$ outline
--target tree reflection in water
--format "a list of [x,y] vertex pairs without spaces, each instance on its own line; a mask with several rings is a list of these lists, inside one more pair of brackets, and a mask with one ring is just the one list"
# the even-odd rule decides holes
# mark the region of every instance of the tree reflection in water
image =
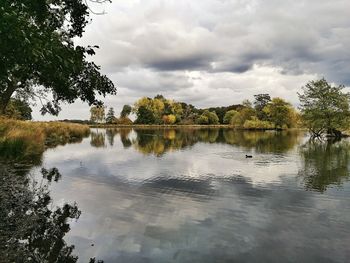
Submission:
[[147,154],[153,154],[157,156],[160,156],[169,151],[179,150],[193,145],[199,141],[200,141],[199,135],[204,132],[205,133],[208,131],[190,129],[182,130],[184,129],[178,130],[172,129],[146,130],[136,129],[135,131],[137,136],[132,142],[135,149],[142,153]]
[[224,137],[226,143],[246,148],[247,149],[255,149],[256,152],[261,153],[281,153],[286,152],[292,149],[299,142],[301,138],[301,134],[299,132],[291,131],[277,131],[279,132],[271,131],[265,131],[267,132],[259,131],[242,131],[238,132],[233,130],[224,130]]
[[114,144],[114,139],[117,134],[121,135],[120,136],[120,138],[124,148],[127,148],[131,146],[132,144],[131,140],[129,139],[129,135],[132,129],[128,128],[115,128],[111,129],[106,129],[106,135],[110,146],[113,146]]
[[98,130],[96,131],[91,131],[90,136],[90,145],[97,148],[104,147],[106,146],[105,141],[105,133],[103,132],[99,132]]
[[[125,148],[132,146],[138,151],[146,155],[154,155],[159,157],[170,151],[178,151],[187,147],[191,147],[197,143],[218,143],[227,144],[265,154],[279,154],[287,152],[291,150],[300,143],[305,133],[296,131],[283,131],[279,132],[269,131],[265,132],[247,131],[240,131],[229,129],[211,129],[205,128],[197,129],[193,128],[179,129],[134,129],[136,137],[130,138],[131,129],[120,128],[116,129],[107,129],[105,133],[110,144],[113,145],[115,137],[118,134],[122,143]],[[330,141],[324,142],[310,141],[300,148],[300,154],[303,164],[299,174],[304,182],[306,188],[310,190],[314,190],[322,192],[326,191],[328,186],[333,185],[339,185],[348,178],[349,172],[348,164],[350,160],[350,144],[348,140],[343,140],[338,142]],[[103,129],[99,134],[94,137],[104,138]]]
[[[76,205],[65,204],[61,207],[50,209],[52,202],[48,188],[49,184],[53,181],[57,182],[61,177],[57,168],[47,169],[43,168],[41,171],[44,179],[48,184],[40,184],[28,176],[29,167],[18,169],[14,169],[8,165],[1,163],[0,168],[0,248],[1,262],[76,262],[79,258],[73,254],[74,246],[65,244],[64,237],[70,230],[69,220],[78,220],[81,213]],[[96,262],[92,258],[89,262]]]
[[230,129],[206,128],[190,128],[170,129],[166,128],[152,129],[133,129],[136,134],[136,138],[130,139],[132,129],[128,128],[112,128],[114,129],[98,130],[92,131],[90,144],[94,147],[105,147],[105,135],[110,146],[114,146],[116,134],[120,136],[120,140],[124,148],[132,146],[141,153],[160,156],[169,151],[180,150],[200,142],[209,143],[220,143],[229,144],[245,148],[249,151],[253,149],[257,152],[264,153],[283,153],[293,148],[300,141],[302,133],[290,131],[276,132],[271,131],[265,132],[241,131]]
[[145,154],[153,154],[157,156],[160,156],[169,151],[178,150],[191,146],[199,142],[210,143],[220,143],[229,144],[245,148],[249,150],[253,149],[257,152],[262,153],[282,153],[292,149],[300,140],[302,136],[297,132],[256,132],[238,131],[230,129],[172,129],[144,130],[136,129],[135,131],[137,136],[132,142],[135,148],[139,151]]
[[335,185],[339,186],[346,180],[348,180],[349,173],[350,149],[350,144],[348,140],[334,141],[328,141],[324,142],[320,141],[311,141],[311,140],[300,148],[300,153],[302,157],[303,164],[302,168],[299,172],[299,175],[302,176],[306,189],[322,192],[326,191],[328,187]]
[[[0,209],[1,233],[0,237],[1,241],[0,253],[4,262],[76,262],[78,258],[72,254],[74,246],[68,246],[63,238],[70,229],[68,221],[71,219],[79,219],[80,213],[76,204],[72,205],[66,204],[53,210],[50,209],[51,199],[47,185],[40,185],[29,178],[24,171],[17,173],[2,164],[0,170],[0,194],[1,198]],[[56,168],[50,170],[42,169],[44,177],[50,182],[53,178],[56,182],[61,176]]]

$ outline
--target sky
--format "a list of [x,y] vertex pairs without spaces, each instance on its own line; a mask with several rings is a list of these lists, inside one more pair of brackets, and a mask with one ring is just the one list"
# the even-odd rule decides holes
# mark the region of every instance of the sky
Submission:
[[[269,93],[272,97],[279,96],[295,105],[299,104],[297,94],[308,81],[325,77],[329,82],[350,86],[350,0],[344,0],[203,0],[199,1],[177,0],[113,0],[102,5],[90,5],[91,10],[104,15],[91,15],[92,22],[87,26],[83,38],[75,40],[78,45],[100,45],[92,60],[101,67],[101,71],[109,77],[117,87],[117,95],[110,95],[103,99],[107,107],[113,107],[118,114],[124,104],[132,104],[142,96],[154,97],[157,93],[176,100],[193,104],[197,107],[226,106],[239,103],[245,99],[254,100],[254,94]],[[34,107],[33,116],[35,120],[64,119],[89,119],[89,106],[78,101],[73,104],[63,104],[61,114],[57,117],[40,115],[38,106]]]

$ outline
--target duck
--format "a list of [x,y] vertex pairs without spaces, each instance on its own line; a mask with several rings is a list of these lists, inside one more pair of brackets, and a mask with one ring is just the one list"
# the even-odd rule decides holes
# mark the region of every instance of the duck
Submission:
[[251,155],[246,155],[246,158],[253,158],[253,156]]

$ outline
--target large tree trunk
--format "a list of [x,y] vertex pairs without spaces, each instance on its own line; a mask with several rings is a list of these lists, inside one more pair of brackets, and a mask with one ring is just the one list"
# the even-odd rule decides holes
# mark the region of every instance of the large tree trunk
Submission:
[[0,115],[3,115],[5,112],[7,106],[11,98],[17,87],[13,82],[9,81],[6,83],[8,84],[6,90],[5,88],[4,92],[0,93]]
[[5,100],[2,96],[2,94],[0,94],[1,98],[0,99],[0,116],[5,114],[5,111],[7,106],[9,102],[9,98],[7,101],[7,99]]
[[4,115],[6,107],[6,105],[5,105],[0,102],[0,116],[3,115]]
[[6,99],[3,95],[4,94],[0,94],[0,116],[5,114],[5,111],[7,106],[9,102],[10,101]]

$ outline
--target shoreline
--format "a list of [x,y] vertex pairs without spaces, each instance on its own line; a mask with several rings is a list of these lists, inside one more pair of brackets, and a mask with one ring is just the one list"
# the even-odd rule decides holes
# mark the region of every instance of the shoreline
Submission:
[[197,124],[191,125],[165,125],[143,124],[133,124],[129,125],[113,124],[90,124],[89,127],[92,128],[126,128],[135,129],[133,128],[140,129],[156,129],[187,128],[191,129],[212,128],[212,129],[217,128],[231,129],[245,131],[276,131],[297,130],[301,130],[297,128],[285,129],[277,129],[271,128],[267,129],[261,128],[248,128],[250,129],[242,128],[235,128],[234,126],[230,125],[223,124],[215,125],[195,125]]

